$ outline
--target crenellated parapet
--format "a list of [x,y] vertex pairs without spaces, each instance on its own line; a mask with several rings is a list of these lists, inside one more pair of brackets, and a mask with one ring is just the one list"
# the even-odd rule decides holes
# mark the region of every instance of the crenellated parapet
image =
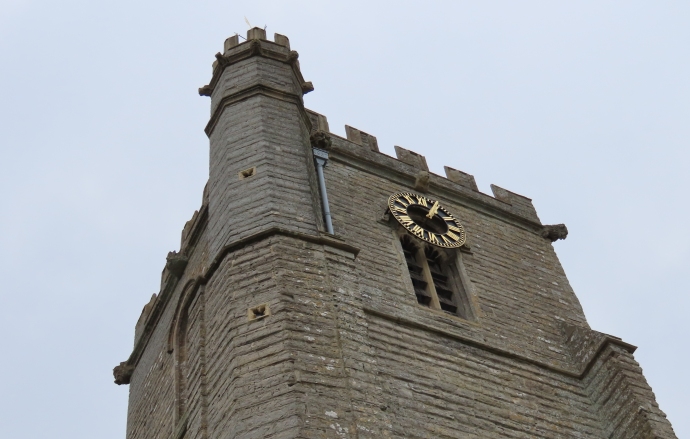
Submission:
[[253,56],[260,56],[289,64],[293,70],[304,95],[314,90],[313,85],[302,77],[298,60],[299,54],[295,51],[290,50],[289,40],[285,35],[274,34],[274,41],[267,40],[265,30],[260,28],[248,29],[246,41],[240,43],[238,34],[230,37],[224,41],[224,52],[215,54],[216,59],[212,65],[213,74],[210,83],[198,89],[201,96],[211,96],[220,80],[225,68]]
[[[448,191],[464,200],[497,210],[514,218],[518,218],[529,228],[552,242],[567,237],[567,230],[564,225],[543,226],[538,216],[531,199],[495,185],[491,185],[493,196],[480,192],[473,175],[448,166],[444,166],[446,177],[429,172],[428,165],[425,156],[417,152],[395,145],[396,158],[394,158],[380,152],[376,137],[359,129],[345,125],[346,138],[330,133],[333,150],[369,164],[373,172],[378,170],[382,166],[409,176],[410,184],[416,191],[424,193],[433,188],[437,190]],[[317,131],[330,132],[326,116],[307,109],[312,126],[312,132]]]

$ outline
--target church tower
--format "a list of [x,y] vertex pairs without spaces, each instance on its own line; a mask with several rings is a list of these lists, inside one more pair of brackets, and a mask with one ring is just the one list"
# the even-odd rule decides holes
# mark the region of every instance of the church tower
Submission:
[[146,305],[136,326],[133,352],[114,371],[116,384],[130,384],[127,439],[389,438],[569,438],[615,439],[676,437],[633,356],[635,347],[616,337],[591,330],[551,244],[567,235],[565,225],[542,225],[530,199],[493,185],[493,197],[479,192],[473,176],[447,166],[445,178],[429,172],[424,155],[396,146],[397,159],[379,152],[376,137],[346,125],[346,139],[330,133],[326,117],[304,108],[303,95],[314,89],[301,75],[297,52],[292,51],[287,37],[277,34],[271,42],[262,28],[249,29],[246,42],[230,37],[214,61],[211,81],[198,92],[210,98],[211,114],[205,130],[210,140],[209,178],[200,208],[183,227],[180,250],[168,254],[159,291]]

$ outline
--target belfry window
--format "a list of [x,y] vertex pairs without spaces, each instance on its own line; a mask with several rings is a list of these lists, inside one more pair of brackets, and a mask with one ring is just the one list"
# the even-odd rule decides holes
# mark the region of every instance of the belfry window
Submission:
[[443,249],[437,249],[430,245],[418,241],[407,234],[403,234],[400,239],[405,259],[417,302],[423,306],[466,318],[468,317],[465,293],[459,274],[454,266],[452,257],[444,253]]
[[425,279],[423,266],[417,260],[419,250],[417,247],[408,236],[404,236],[401,241],[410,276],[418,303],[419,303],[425,306],[431,306],[432,294],[429,292],[428,283]]

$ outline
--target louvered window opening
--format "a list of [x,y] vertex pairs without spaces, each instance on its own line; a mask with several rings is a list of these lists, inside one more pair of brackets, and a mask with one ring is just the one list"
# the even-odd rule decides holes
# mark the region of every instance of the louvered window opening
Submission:
[[401,241],[405,258],[417,301],[421,305],[435,309],[439,309],[449,314],[458,315],[458,307],[455,300],[455,295],[441,257],[438,252],[426,245],[422,253],[419,248],[408,236],[404,236]]
[[454,301],[454,294],[448,283],[449,281],[448,277],[443,272],[442,262],[440,260],[440,256],[433,250],[427,247],[425,251],[425,255],[434,285],[441,309],[446,312],[452,314],[457,314],[457,307]]
[[413,246],[409,244],[408,248],[403,247],[406,261],[417,300],[421,304],[425,306],[431,306],[432,295],[428,292],[428,283],[424,280],[423,267],[417,263],[415,254],[418,250]]

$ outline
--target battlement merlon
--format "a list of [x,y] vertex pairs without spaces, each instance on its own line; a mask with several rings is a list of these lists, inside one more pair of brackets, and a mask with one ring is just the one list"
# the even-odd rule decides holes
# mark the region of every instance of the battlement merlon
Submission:
[[509,204],[520,214],[535,221],[540,223],[540,220],[532,203],[531,199],[507,190],[492,184],[491,188],[495,198],[508,204]]
[[[345,125],[345,128],[347,139],[357,144],[368,148],[375,152],[379,152],[378,143],[376,137],[370,134],[364,132],[360,130],[347,125]],[[325,116],[320,116],[325,119]]]

